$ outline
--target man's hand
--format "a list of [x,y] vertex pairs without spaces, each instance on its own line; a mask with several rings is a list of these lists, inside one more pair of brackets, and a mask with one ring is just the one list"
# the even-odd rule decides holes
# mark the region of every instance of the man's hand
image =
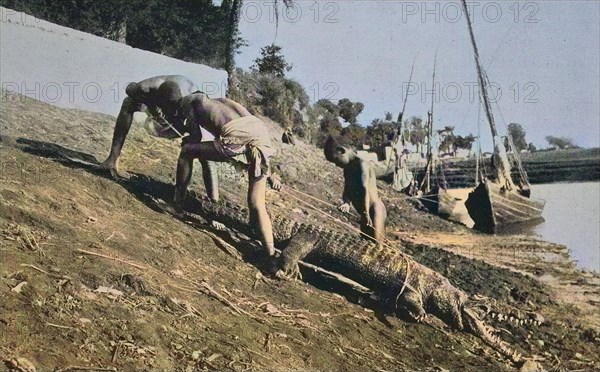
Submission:
[[278,191],[282,188],[282,184],[280,179],[278,175],[274,174],[270,176],[267,179],[269,183],[274,190]]
[[368,212],[366,212],[364,219],[365,220],[365,224],[370,227],[373,227],[373,223],[371,218]]
[[338,211],[339,210],[343,213],[349,213],[350,209],[350,204],[348,203],[344,203],[338,207]]

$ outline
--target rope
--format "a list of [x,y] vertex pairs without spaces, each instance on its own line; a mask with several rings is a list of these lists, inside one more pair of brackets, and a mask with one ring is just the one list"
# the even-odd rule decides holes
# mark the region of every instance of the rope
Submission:
[[[337,209],[338,207],[326,201],[324,201],[313,196],[296,189],[286,185],[281,184],[283,188],[284,187],[290,190],[298,193],[311,199]],[[347,214],[352,215],[350,216],[359,217],[351,212],[347,212]]]
[[506,130],[506,137],[509,143],[509,147],[511,148],[513,153],[512,155],[513,165],[517,166],[521,180],[525,185],[529,185],[529,181],[528,176],[522,164],[521,158],[519,153],[514,144],[514,142],[507,125],[505,120],[500,109],[498,102],[495,102],[498,112]]
[[[282,190],[283,193],[290,196],[295,199],[308,206],[312,209],[328,217],[341,224],[366,237],[370,238],[372,237],[363,232],[350,224],[340,220],[332,215],[326,212],[322,211],[316,207],[305,201],[299,198],[294,195]],[[332,204],[314,197],[310,195],[291,187],[286,185],[281,185],[286,188],[299,193],[312,199],[320,202],[327,205],[337,208],[336,206]],[[389,248],[395,248],[393,242],[387,239],[384,235],[382,237]],[[359,217],[349,212],[347,212],[351,215],[355,217]]]
[[[426,197],[416,197],[407,195],[403,197],[390,198],[386,198],[386,200],[401,200],[406,198],[420,201],[421,200],[427,200],[436,203],[440,203],[440,202],[430,198]],[[430,196],[438,196],[442,194],[430,194],[432,195],[427,195]]]
[[[172,130],[182,139],[185,137],[166,119],[160,107],[156,107],[155,111],[158,115],[153,118],[162,125],[164,123]],[[185,126],[185,121],[184,124]]]
[[[281,192],[291,197],[315,211],[325,216],[330,218],[334,221],[368,238],[372,237],[363,232],[350,224],[340,220],[328,213],[321,210],[309,203],[286,191],[282,189]],[[417,293],[418,293],[408,282],[410,270],[410,262],[404,253],[399,255],[406,261],[407,267],[407,272],[406,276],[403,281],[403,284],[399,293],[396,300],[397,300],[407,287],[408,288]],[[384,236],[382,236],[383,242],[379,241],[380,243],[388,248],[395,249],[392,242]],[[288,186],[287,188],[292,188]]]
[[[396,299],[395,304],[397,310],[398,307],[398,301],[400,297],[403,293],[407,286],[408,285],[407,282],[410,272],[410,266],[408,260],[407,262],[407,269],[406,280],[403,281],[403,284],[397,296],[396,295]],[[416,292],[416,290],[411,286],[410,285],[410,289]]]
[[319,213],[326,217],[331,218],[335,222],[337,222],[342,225],[350,229],[355,232],[358,232],[359,234],[368,238],[372,237],[365,233],[348,223],[340,220],[332,215],[319,209],[311,204],[286,191],[282,189],[281,192],[289,196]]

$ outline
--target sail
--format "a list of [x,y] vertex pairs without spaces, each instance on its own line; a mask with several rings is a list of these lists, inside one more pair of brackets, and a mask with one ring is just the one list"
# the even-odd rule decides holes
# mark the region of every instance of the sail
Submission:
[[405,148],[403,144],[404,141],[399,137],[397,141],[393,144],[394,148],[393,150],[395,154],[395,167],[394,172],[393,183],[392,187],[397,191],[401,191],[405,189],[410,186],[414,178],[413,174],[409,169],[407,160],[404,152]]

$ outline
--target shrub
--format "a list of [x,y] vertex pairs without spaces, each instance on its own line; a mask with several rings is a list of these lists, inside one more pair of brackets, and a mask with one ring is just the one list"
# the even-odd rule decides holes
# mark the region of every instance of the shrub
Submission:
[[237,75],[239,79],[240,96],[239,101],[244,105],[253,113],[264,115],[279,123],[285,128],[290,128],[301,137],[305,137],[308,132],[306,126],[310,120],[309,109],[310,111],[309,99],[303,87],[297,82],[291,79],[279,77],[272,74],[264,74],[257,72],[246,72],[238,69]]

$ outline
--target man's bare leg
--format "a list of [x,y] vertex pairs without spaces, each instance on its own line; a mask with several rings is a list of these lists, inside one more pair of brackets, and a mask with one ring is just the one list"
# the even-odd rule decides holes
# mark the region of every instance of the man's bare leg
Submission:
[[258,231],[260,239],[267,254],[270,257],[275,255],[273,234],[271,221],[266,209],[266,204],[265,200],[267,177],[263,175],[259,177],[254,177],[254,167],[251,166],[249,172],[248,204],[250,213],[250,222]]
[[387,216],[385,207],[382,201],[379,201],[371,208],[372,212],[373,231],[375,239],[382,245],[385,241],[385,221]]
[[183,210],[183,204],[185,197],[186,192],[192,177],[193,169],[193,158],[184,155],[184,149],[182,149],[177,163],[176,178],[174,198],[173,202],[174,206],[179,213]]
[[120,112],[117,118],[111,146],[111,150],[108,157],[100,166],[100,168],[109,170],[113,177],[118,177],[118,162],[125,139],[130,129],[132,122],[134,112],[142,110],[144,105],[136,101],[130,97],[126,97],[122,104]]
[[200,160],[202,168],[202,172],[203,178],[204,183],[208,197],[213,201],[218,201],[219,199],[218,177],[217,170],[214,163],[204,160]]
[[[181,211],[183,207],[183,203],[187,189],[191,180],[193,169],[193,160],[197,158],[202,159],[203,165],[209,161],[227,161],[228,159],[215,149],[213,142],[195,142],[184,144],[181,149],[177,165],[175,191],[173,203],[176,209]],[[215,194],[218,200],[218,191],[216,179],[217,177],[216,173],[211,168],[210,176],[203,173],[204,181],[210,180],[210,183],[206,184],[209,197],[213,198]],[[213,190],[208,190],[211,186]]]

